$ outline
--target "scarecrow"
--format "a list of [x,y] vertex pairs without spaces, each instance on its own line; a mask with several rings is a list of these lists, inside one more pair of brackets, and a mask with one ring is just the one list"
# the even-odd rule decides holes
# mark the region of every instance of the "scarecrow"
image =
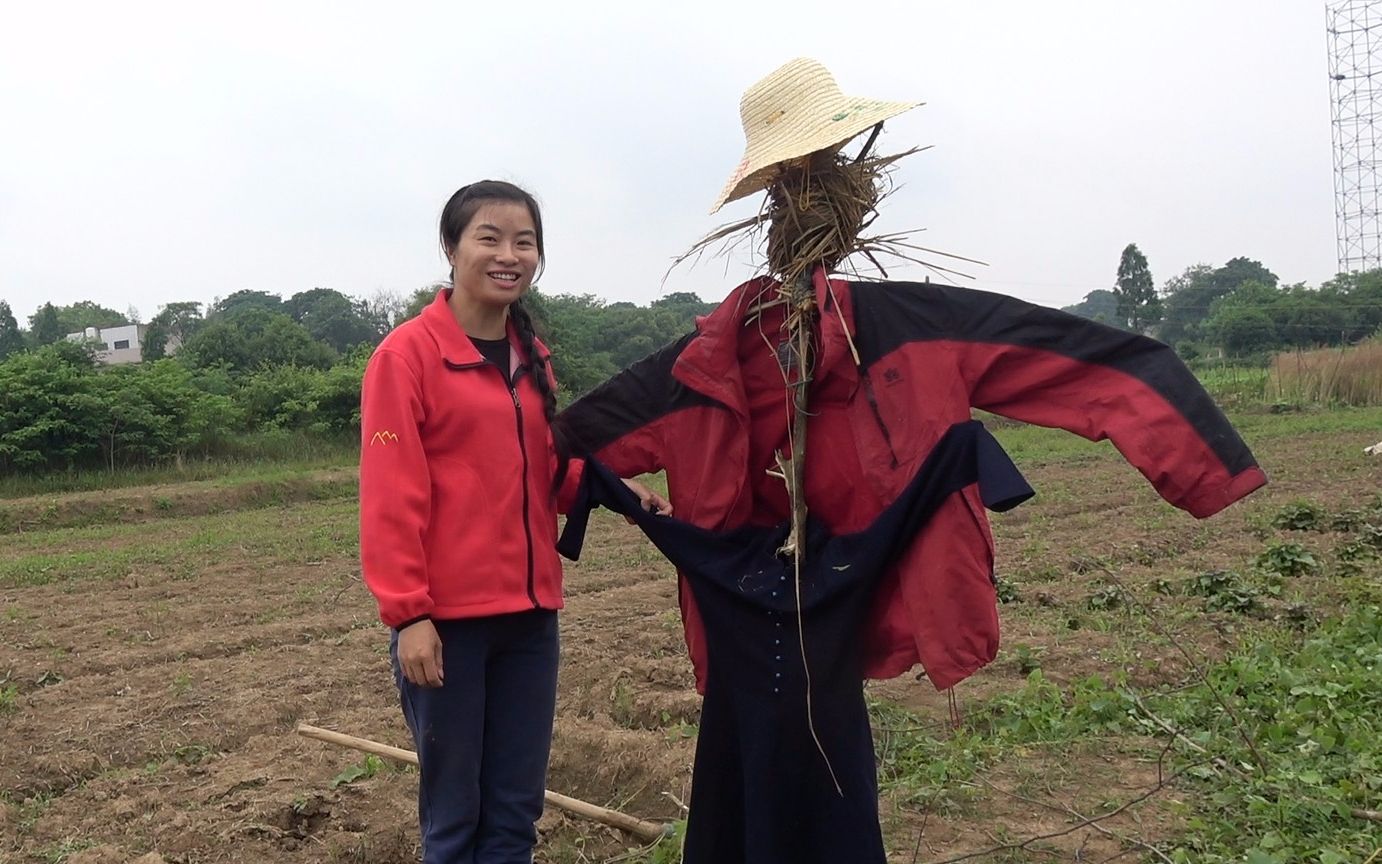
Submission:
[[[850,259],[927,253],[900,235],[865,237],[898,158],[872,154],[882,122],[916,105],[846,97],[823,65],[797,58],[750,87],[741,103],[746,153],[713,206],[766,191],[761,213],[713,234],[696,246],[766,234],[766,273],[739,286],[688,335],[633,365],[569,407],[559,419],[566,434],[589,455],[583,503],[569,520],[564,549],[576,555],[587,509],[602,504],[630,515],[677,567],[685,635],[703,702],[684,853],[687,864],[884,863],[863,680],[899,676],[920,663],[933,686],[945,691],[993,660],[998,646],[993,544],[985,509],[1006,509],[1032,494],[1005,454],[970,415],[974,408],[1112,443],[1167,501],[1201,519],[1215,513],[1267,482],[1250,451],[1187,368],[1160,342],[1004,296],[939,284],[838,278]],[[677,519],[643,513],[614,478],[664,470]],[[866,135],[852,156],[843,149]]]

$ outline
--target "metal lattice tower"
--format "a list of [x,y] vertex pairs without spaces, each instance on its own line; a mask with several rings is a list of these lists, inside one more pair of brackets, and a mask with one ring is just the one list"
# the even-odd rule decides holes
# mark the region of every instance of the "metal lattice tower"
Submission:
[[1382,3],[1377,0],[1343,0],[1326,5],[1335,177],[1338,272],[1382,268],[1382,184],[1379,180],[1379,126],[1382,122]]

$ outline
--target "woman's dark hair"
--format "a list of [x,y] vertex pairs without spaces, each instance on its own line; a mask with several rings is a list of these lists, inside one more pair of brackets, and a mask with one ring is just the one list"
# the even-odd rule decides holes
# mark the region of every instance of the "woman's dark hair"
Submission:
[[[440,219],[439,232],[441,247],[449,259],[468,225],[482,206],[496,201],[523,204],[528,210],[534,225],[539,264],[534,280],[540,275],[545,264],[545,252],[543,227],[539,205],[531,194],[516,185],[504,181],[484,180],[461,187],[453,194],[444,207]],[[509,305],[509,313],[524,353],[531,367],[533,380],[542,397],[544,414],[552,432],[559,464],[553,483],[554,490],[561,486],[567,472],[570,454],[569,449],[556,421],[556,397],[551,381],[548,360],[538,349],[531,315],[520,298]],[[454,266],[448,278],[454,281]]]

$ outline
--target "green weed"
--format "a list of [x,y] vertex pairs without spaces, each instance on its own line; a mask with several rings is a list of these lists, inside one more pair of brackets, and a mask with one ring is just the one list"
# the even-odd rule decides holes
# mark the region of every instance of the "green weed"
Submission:
[[1319,561],[1299,543],[1272,543],[1254,562],[1258,568],[1265,572],[1288,578],[1301,576],[1319,571]]
[[1100,587],[1086,598],[1086,607],[1093,611],[1115,609],[1124,605],[1127,599],[1123,590],[1116,585],[1108,584]]
[[681,864],[683,856],[684,837],[686,824],[685,820],[679,820],[671,824],[669,833],[665,836],[658,840],[643,860],[644,864]]
[[1009,580],[1000,578],[995,587],[997,599],[1001,603],[1008,603],[1019,602],[1021,598],[1020,593],[1015,583]]
[[98,845],[93,841],[82,839],[68,838],[45,847],[39,854],[40,859],[48,864],[63,864],[74,854]]
[[1295,501],[1282,508],[1275,516],[1272,521],[1273,527],[1290,530],[1322,530],[1326,520],[1326,515],[1323,509],[1318,505],[1308,501]]
[[349,766],[333,778],[330,785],[333,789],[359,780],[372,778],[387,767],[383,759],[373,754],[369,754],[360,762]]

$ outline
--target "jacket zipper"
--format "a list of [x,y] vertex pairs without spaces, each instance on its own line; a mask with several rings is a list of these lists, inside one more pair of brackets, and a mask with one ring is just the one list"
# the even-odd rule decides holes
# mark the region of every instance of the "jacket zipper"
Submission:
[[523,522],[527,547],[527,578],[526,585],[529,598],[534,608],[539,608],[539,602],[535,592],[534,553],[533,539],[529,513],[529,463],[523,426],[522,409],[515,385],[511,380],[508,387],[514,405],[520,451],[522,456]]
[[867,401],[874,419],[888,449],[891,461],[891,468],[895,469],[899,467],[899,461],[892,442],[890,433],[883,419],[869,373],[869,372],[860,365],[859,370]]
[[[516,427],[522,462],[521,478],[523,491],[523,522],[526,544],[526,588],[528,596],[534,608],[541,608],[535,590],[535,559],[532,530],[530,520],[529,463],[524,432],[521,403],[517,392],[516,385],[522,367],[513,373],[512,379],[505,382],[515,409]],[[505,376],[500,368],[484,358],[479,363],[459,364],[444,360],[449,369],[459,371],[484,366],[491,366],[505,381]]]

